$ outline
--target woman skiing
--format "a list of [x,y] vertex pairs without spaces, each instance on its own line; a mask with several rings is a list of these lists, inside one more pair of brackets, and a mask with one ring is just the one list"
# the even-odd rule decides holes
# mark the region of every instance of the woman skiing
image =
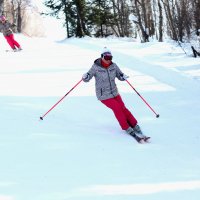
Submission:
[[149,137],[144,136],[140,128],[136,119],[132,114],[126,107],[119,93],[115,82],[115,78],[117,78],[121,81],[125,81],[128,77],[128,76],[124,74],[114,62],[112,62],[112,58],[113,58],[111,51],[109,50],[105,47],[102,52],[101,56],[102,57],[95,60],[94,63],[89,71],[82,76],[83,82],[87,82],[91,80],[93,76],[95,77],[96,95],[98,99],[99,100],[106,106],[112,110],[122,129],[126,131],[127,133],[131,135],[139,142],[148,141]]
[[0,16],[0,30],[3,34],[8,43],[13,50],[13,51],[22,50],[22,49],[19,43],[14,39],[14,35],[12,30],[11,28],[15,25],[13,25],[9,22],[6,20],[5,16]]

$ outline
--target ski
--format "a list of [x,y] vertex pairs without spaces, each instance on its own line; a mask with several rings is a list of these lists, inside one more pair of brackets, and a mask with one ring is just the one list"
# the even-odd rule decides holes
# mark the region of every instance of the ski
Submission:
[[5,52],[13,52],[14,53],[19,51],[17,51],[9,50],[5,50]]
[[13,52],[13,53],[22,51],[23,50],[18,50],[20,49],[13,51],[15,50],[11,50],[8,49],[4,51],[7,52]]
[[150,137],[142,135],[141,136],[141,137],[135,134],[133,135],[129,134],[139,143],[142,144],[146,143],[150,143]]
[[136,124],[134,127],[128,127],[130,128],[126,129],[126,133],[127,133],[133,137],[137,142],[142,144],[144,143],[148,143],[150,142],[150,138],[149,136],[145,136],[141,130],[139,125]]
[[150,143],[150,141],[151,137],[147,136],[145,136],[144,140],[146,143]]

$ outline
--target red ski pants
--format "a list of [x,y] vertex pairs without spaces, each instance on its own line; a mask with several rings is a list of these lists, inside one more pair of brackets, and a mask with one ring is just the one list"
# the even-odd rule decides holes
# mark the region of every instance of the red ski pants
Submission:
[[12,49],[16,48],[15,47],[19,48],[20,46],[18,42],[16,40],[15,42],[14,36],[12,33],[11,35],[5,36],[5,38]]
[[122,129],[125,130],[129,128],[130,126],[133,127],[137,124],[137,120],[135,118],[131,113],[125,106],[123,101],[120,95],[117,96],[109,99],[104,100],[100,101],[114,112],[115,116],[119,123]]

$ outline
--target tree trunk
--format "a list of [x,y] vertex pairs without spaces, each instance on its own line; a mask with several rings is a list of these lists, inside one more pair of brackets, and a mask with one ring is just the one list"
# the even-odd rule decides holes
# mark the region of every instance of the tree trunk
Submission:
[[4,0],[0,0],[0,15],[4,14],[3,13],[3,8]]
[[137,0],[135,0],[135,7],[138,20],[136,23],[137,23],[140,28],[142,35],[142,42],[148,42],[148,36],[144,28],[141,15],[138,3],[141,3]]
[[21,3],[18,4],[17,13],[17,30],[20,34],[21,32],[22,22],[21,9]]
[[171,10],[170,5],[168,0],[162,0],[164,5],[165,10],[168,21],[168,22],[170,29],[172,36],[171,34],[172,39],[178,41],[178,39],[175,26],[172,13],[173,12],[173,8],[171,13]]
[[163,20],[162,7],[160,1],[161,0],[158,0],[159,15],[159,40],[158,38],[159,42],[163,42]]

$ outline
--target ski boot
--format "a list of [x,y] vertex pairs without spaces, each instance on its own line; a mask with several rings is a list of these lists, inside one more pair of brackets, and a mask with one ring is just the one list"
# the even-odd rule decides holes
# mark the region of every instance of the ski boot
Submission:
[[133,129],[135,132],[136,137],[143,138],[143,139],[145,142],[149,142],[150,137],[148,136],[146,136],[143,134],[139,125],[135,125],[137,126],[133,127]]

